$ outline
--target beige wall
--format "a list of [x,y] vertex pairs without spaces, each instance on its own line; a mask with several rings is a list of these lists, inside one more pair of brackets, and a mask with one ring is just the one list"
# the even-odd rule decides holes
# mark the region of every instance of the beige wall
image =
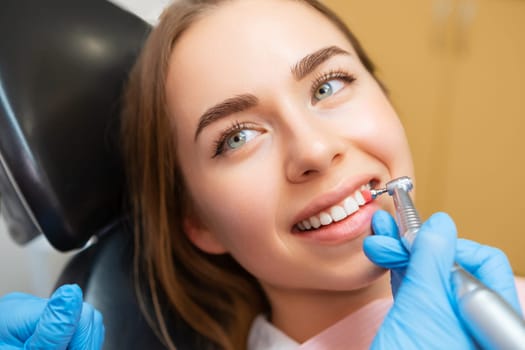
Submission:
[[380,69],[380,75],[390,89],[392,99],[404,122],[415,159],[417,186],[417,204],[423,218],[438,210],[448,212],[455,219],[460,236],[498,247],[506,252],[517,274],[525,275],[525,196],[525,1],[513,0],[405,0],[396,1],[325,0],[327,4],[342,16],[359,38]]

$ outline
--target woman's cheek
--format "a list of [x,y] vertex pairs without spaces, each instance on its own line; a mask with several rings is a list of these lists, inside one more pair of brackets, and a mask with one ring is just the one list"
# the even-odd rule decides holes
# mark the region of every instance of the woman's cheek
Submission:
[[243,236],[252,234],[276,220],[272,220],[275,210],[272,205],[275,201],[275,190],[278,186],[273,185],[267,170],[250,167],[246,169],[240,165],[239,169],[227,171],[220,173],[210,173],[205,181],[206,185],[200,188],[203,195],[199,200],[199,206],[208,225],[214,229],[227,246],[241,244],[239,240],[244,240]]
[[383,93],[378,91],[352,103],[346,112],[345,118],[341,118],[345,125],[340,125],[340,130],[344,130],[344,137],[357,146],[378,159],[386,165],[392,173],[402,172],[406,175],[411,176],[413,172],[412,167],[412,160],[404,128],[396,112],[393,108],[389,100],[385,97]]

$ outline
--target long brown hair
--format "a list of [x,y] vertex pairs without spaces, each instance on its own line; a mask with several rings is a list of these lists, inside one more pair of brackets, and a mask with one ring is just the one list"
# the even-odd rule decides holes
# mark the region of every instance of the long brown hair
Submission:
[[[190,208],[189,198],[177,163],[174,127],[167,110],[165,86],[170,57],[178,39],[194,21],[228,0],[178,0],[165,10],[158,24],[150,34],[129,79],[126,91],[122,119],[122,139],[133,219],[135,256],[134,269],[138,281],[146,281],[147,291],[153,310],[153,316],[146,312],[144,293],[137,281],[138,293],[146,317],[168,348],[175,349],[166,321],[166,308],[181,316],[194,330],[207,339],[216,349],[245,349],[251,322],[257,314],[270,312],[268,303],[257,281],[227,254],[218,256],[206,254],[194,246],[188,239],[183,230],[182,219]],[[374,75],[374,66],[355,37],[341,20],[328,8],[316,0],[294,0],[308,4],[324,15],[346,35],[363,63],[370,73]]]

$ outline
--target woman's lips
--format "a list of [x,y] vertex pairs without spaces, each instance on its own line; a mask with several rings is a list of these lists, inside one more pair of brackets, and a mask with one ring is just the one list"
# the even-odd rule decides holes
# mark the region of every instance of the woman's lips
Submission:
[[374,212],[379,209],[379,205],[375,202],[372,201],[362,207],[355,213],[338,222],[334,222],[328,225],[319,227],[318,229],[304,231],[300,231],[298,228],[294,228],[293,232],[296,236],[317,242],[323,244],[333,245],[338,244],[355,239],[370,232],[371,222]]

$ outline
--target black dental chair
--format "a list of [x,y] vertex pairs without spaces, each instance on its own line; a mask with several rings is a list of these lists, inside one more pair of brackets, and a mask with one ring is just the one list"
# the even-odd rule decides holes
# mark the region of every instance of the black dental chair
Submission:
[[[0,209],[13,239],[23,245],[42,233],[57,250],[69,251],[89,246],[75,254],[56,284],[77,283],[83,288],[85,299],[102,312],[106,329],[105,350],[165,348],[146,322],[139,309],[134,289],[132,271],[132,235],[126,224],[123,202],[125,181],[120,158],[118,138],[120,95],[128,73],[150,29],[149,25],[133,15],[104,0],[3,0],[0,6]],[[177,315],[170,315],[169,324],[177,349],[201,349],[195,334]]]

